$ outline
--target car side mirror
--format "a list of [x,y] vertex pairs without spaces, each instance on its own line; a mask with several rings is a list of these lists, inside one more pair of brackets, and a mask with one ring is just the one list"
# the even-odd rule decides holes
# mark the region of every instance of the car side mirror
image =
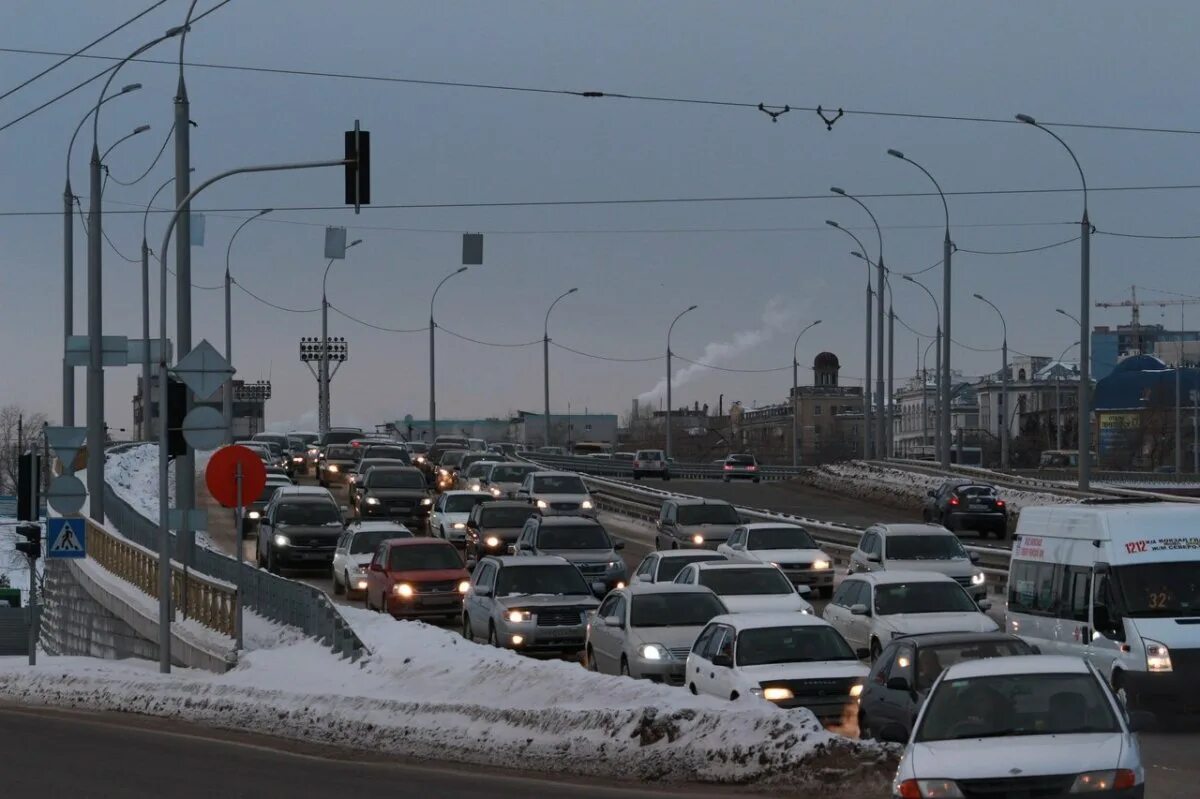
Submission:
[[477,561],[475,557],[471,557],[466,559],[465,563],[465,567],[467,571],[473,572],[477,565]]
[[1151,712],[1139,710],[1128,711],[1128,725],[1131,732],[1141,732],[1153,730],[1157,725],[1157,718],[1155,714]]
[[796,585],[795,588],[797,594],[802,597],[808,597],[812,591],[810,586],[806,585]]
[[601,582],[592,582],[590,587],[594,596],[598,598],[603,597],[607,592],[607,587],[605,583]]
[[713,656],[712,660],[712,664],[717,667],[732,668],[733,664],[731,656],[718,653]]
[[371,563],[369,567],[369,571],[376,572],[382,572],[383,568],[381,564],[377,563]]
[[881,562],[881,555],[877,553],[868,553],[867,556],[867,561],[877,563]]
[[507,553],[510,555],[516,555],[517,549],[515,545],[509,545],[507,548]]
[[870,616],[870,609],[864,604],[859,603],[854,605],[849,608],[851,614],[857,616]]
[[890,677],[886,683],[886,689],[907,692],[911,691],[911,686],[907,678],[902,676],[898,676],[894,677]]
[[477,586],[473,589],[476,596],[483,597],[490,597],[492,594],[492,588],[487,586]]
[[977,602],[977,605],[981,611],[985,612],[989,610],[994,606],[991,600],[986,599],[982,599]]
[[621,550],[625,549],[625,541],[616,541],[613,545],[613,550]]
[[968,555],[970,562],[974,564],[978,564],[980,560],[980,553],[972,551],[967,554]]
[[622,627],[622,623],[620,618],[615,616],[608,616],[603,619],[604,625],[608,627]]
[[864,648],[860,647],[860,648],[855,649],[855,656],[860,660],[866,660],[870,655],[870,651],[868,648]]

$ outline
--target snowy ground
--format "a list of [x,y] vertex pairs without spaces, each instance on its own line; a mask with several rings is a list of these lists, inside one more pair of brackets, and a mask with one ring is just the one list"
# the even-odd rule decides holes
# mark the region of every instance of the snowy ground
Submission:
[[[159,489],[158,444],[148,443],[133,446],[119,452],[108,454],[105,466],[105,479],[118,495],[148,519],[157,522],[159,518]],[[173,460],[168,466],[168,489],[172,504],[175,496],[175,464]],[[212,451],[196,452],[196,473],[201,475]],[[210,542],[205,532],[197,532],[197,543],[203,546],[210,546]]]
[[[898,507],[921,509],[928,491],[938,487],[945,481],[945,477],[857,462],[824,465],[810,471],[799,479],[820,488]],[[1059,495],[1041,492],[1020,490],[1003,487],[1000,491],[1010,510],[1018,514],[1023,507],[1039,505],[1073,503],[1072,499]]]
[[157,715],[311,741],[417,757],[537,771],[656,781],[773,782],[789,785],[838,785],[839,790],[860,786],[883,792],[895,766],[896,749],[851,741],[823,731],[807,711],[781,711],[760,701],[724,702],[649,682],[595,674],[563,661],[537,660],[463,640],[455,634],[417,622],[397,622],[377,614],[345,610],[375,654],[358,664],[332,658],[318,643],[297,637],[283,642],[264,629],[257,632],[276,645],[245,653],[236,670],[220,675],[184,670],[162,676],[147,662],[45,657],[32,670],[17,658],[0,659],[0,696],[13,701]]

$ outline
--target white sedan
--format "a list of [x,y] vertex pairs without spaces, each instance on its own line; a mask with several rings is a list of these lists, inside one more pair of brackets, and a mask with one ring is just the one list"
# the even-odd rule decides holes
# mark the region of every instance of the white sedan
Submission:
[[465,548],[466,534],[466,524],[474,507],[481,502],[490,501],[494,498],[485,493],[466,490],[445,491],[436,498],[428,522],[430,535],[442,538]]
[[778,567],[771,564],[737,563],[726,561],[703,561],[687,564],[674,579],[675,583],[703,585],[716,593],[731,613],[760,612],[790,612],[813,613],[813,607],[802,597],[810,592],[807,586],[794,586]]
[[778,566],[794,584],[808,586],[823,598],[829,598],[833,592],[833,558],[819,548],[806,529],[799,525],[773,522],[748,524],[735,529],[728,539],[717,547],[718,551],[734,562],[771,563]]
[[335,550],[331,575],[335,594],[345,594],[350,598],[365,596],[367,584],[366,572],[369,564],[381,543],[394,538],[411,538],[414,534],[404,525],[388,521],[362,521],[352,525],[340,536]]

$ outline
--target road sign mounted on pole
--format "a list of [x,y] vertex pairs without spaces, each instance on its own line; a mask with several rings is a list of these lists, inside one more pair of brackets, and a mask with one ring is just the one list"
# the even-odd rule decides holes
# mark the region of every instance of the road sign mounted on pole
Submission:
[[188,444],[197,450],[213,450],[224,440],[226,430],[223,414],[218,410],[209,406],[195,406],[185,417],[182,424],[182,433]]
[[238,491],[238,466],[241,465],[241,491],[243,497],[250,497],[252,502],[260,496],[266,484],[266,471],[261,457],[245,446],[231,445],[222,448],[213,454],[205,470],[205,480],[210,493],[215,500],[224,507],[233,508],[237,507]]
[[207,340],[203,340],[181,359],[171,371],[182,380],[200,401],[210,398],[226,381],[235,371],[228,362]]
[[79,517],[71,518],[56,517],[49,519],[46,558],[86,558],[87,554],[86,543],[86,525],[84,519]]
[[73,475],[64,474],[54,479],[51,483],[47,492],[47,502],[49,506],[59,513],[66,515],[74,514],[80,511],[88,495],[86,488],[81,480]]
[[[129,355],[128,339],[124,336],[101,336],[101,358],[103,366],[127,366]],[[69,336],[66,345],[65,358],[69,365],[76,366],[87,366],[90,360],[90,342],[88,336]]]
[[67,473],[73,472],[74,459],[81,448],[86,437],[87,427],[74,427],[48,426],[44,429],[47,445],[61,461]]

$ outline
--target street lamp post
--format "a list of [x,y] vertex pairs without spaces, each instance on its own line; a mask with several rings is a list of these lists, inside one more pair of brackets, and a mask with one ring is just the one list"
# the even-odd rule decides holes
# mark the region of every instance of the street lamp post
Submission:
[[[928,434],[928,408],[927,397],[928,393],[927,362],[930,347],[941,344],[938,337],[930,340],[924,351],[922,362],[921,376],[922,382],[922,447],[927,446]],[[940,438],[935,425],[935,452],[937,448]],[[935,397],[938,384],[936,378],[937,369],[935,367]],[[935,349],[935,363],[940,354]]]
[[1055,384],[1056,444],[1055,449],[1060,451],[1063,447],[1061,428],[1061,363],[1065,353],[1073,347],[1079,345],[1078,340],[1065,347],[1056,360],[1055,367]]
[[943,246],[943,294],[942,307],[944,338],[944,344],[941,348],[941,370],[942,374],[939,418],[942,434],[940,461],[943,469],[948,469],[950,461],[951,393],[951,317],[952,301],[951,286],[953,245],[950,234],[950,225],[947,201],[940,185],[928,170],[896,149],[888,149],[888,154],[913,165],[928,177],[933,184],[943,204],[945,223]]
[[867,265],[865,328],[865,370],[863,382],[863,428],[862,455],[863,459],[870,459],[871,455],[870,413],[871,403],[870,381],[872,362],[872,299],[873,295],[870,272],[872,264],[865,255],[867,251],[865,247],[855,234],[835,221],[826,219],[826,224],[847,234],[858,244],[862,253],[861,257]]
[[[1081,384],[1083,380],[1084,371],[1083,358],[1084,342],[1086,338],[1086,332],[1079,318],[1061,308],[1056,308],[1055,312],[1069,319],[1074,322],[1078,329],[1080,338],[1077,343],[1080,345],[1080,366]],[[1082,414],[1082,407],[1077,408],[1077,445],[1085,423],[1085,418]],[[1082,456],[1076,456],[1080,463],[1080,479],[1082,482]],[[1081,387],[1079,395],[1082,399],[1085,395]]]
[[435,331],[437,326],[434,317],[434,304],[438,293],[443,285],[453,277],[468,270],[468,266],[463,266],[442,279],[436,286],[431,298],[429,323],[430,363],[430,429],[431,441],[435,441],[437,437],[436,391]]
[[578,291],[578,287],[573,287],[556,298],[550,305],[545,315],[543,344],[544,356],[544,444],[551,447],[550,396],[549,359],[549,347],[550,339],[548,335],[548,320],[551,312],[560,300]]
[[666,438],[665,455],[668,461],[672,454],[672,383],[671,360],[672,356],[671,345],[671,336],[673,328],[680,318],[687,313],[696,309],[698,305],[691,305],[674,318],[668,329],[666,356]]
[[67,340],[74,335],[73,322],[74,312],[73,241],[74,198],[70,180],[70,168],[74,142],[83,126],[103,103],[140,89],[143,84],[133,83],[122,87],[120,91],[106,97],[80,120],[71,137],[66,158],[66,177],[63,196],[64,249],[63,253],[64,307],[63,313],[64,323],[63,396],[62,424],[66,426],[73,426],[75,422],[75,382],[74,367],[67,363],[65,352]]
[[[330,428],[331,403],[329,360],[327,277],[336,258],[330,258],[325,269],[322,282],[321,321],[321,352],[319,378],[319,432],[323,438]],[[346,245],[345,251],[361,243],[362,239],[356,239]],[[252,218],[268,213],[271,209],[267,209]]]
[[815,320],[800,331],[795,340],[793,351],[793,375],[791,399],[792,411],[792,463],[793,469],[799,465],[798,406],[798,346],[801,336],[811,328],[820,324],[822,320]]
[[[944,339],[940,321],[942,314],[936,298],[932,292],[922,283],[909,275],[902,275],[903,279],[919,287],[928,295],[935,310],[935,319],[937,323],[935,336],[936,354],[939,362],[941,358],[943,347],[948,345],[948,339]],[[944,453],[948,460],[949,448],[949,426],[941,424],[941,413],[938,413],[938,422],[935,426],[936,448],[940,457]],[[939,400],[940,400],[945,390],[945,374],[939,369],[935,369],[935,383]],[[926,388],[922,386],[923,396]]]
[[1001,400],[999,404],[1000,411],[999,415],[1002,427],[1001,434],[1001,468],[1006,471],[1009,467],[1010,455],[1010,421],[1011,417],[1007,410],[1009,403],[1008,397],[1009,373],[1007,353],[1007,329],[1005,317],[996,305],[978,293],[974,293],[974,297],[990,306],[998,315],[1002,323],[1003,336],[1002,341]]
[[1080,224],[1080,253],[1081,259],[1080,288],[1080,381],[1078,397],[1078,457],[1079,463],[1078,488],[1085,491],[1090,488],[1091,459],[1090,358],[1090,344],[1088,332],[1090,308],[1090,245],[1091,225],[1088,212],[1088,201],[1086,177],[1074,152],[1061,137],[1026,114],[1017,114],[1016,119],[1043,131],[1052,137],[1067,151],[1075,165],[1081,179],[1083,198],[1083,209]]
[[[269,213],[274,209],[264,209],[243,221],[235,230],[228,243],[225,261],[224,290],[225,334],[225,357],[228,363],[233,364],[232,345],[231,296],[232,279],[230,269],[230,256],[233,243],[237,236],[246,225],[264,215]],[[232,443],[233,411],[233,381],[231,373],[222,388],[222,407],[225,430],[225,443]]]
[[835,186],[829,190],[834,193],[851,199],[867,213],[876,229],[878,244],[878,252],[876,288],[877,308],[876,313],[877,321],[876,342],[877,359],[876,368],[876,388],[875,403],[876,415],[875,425],[876,429],[875,442],[876,454],[886,456],[887,451],[884,434],[884,295],[885,271],[883,245],[881,229],[873,213],[860,199]]

